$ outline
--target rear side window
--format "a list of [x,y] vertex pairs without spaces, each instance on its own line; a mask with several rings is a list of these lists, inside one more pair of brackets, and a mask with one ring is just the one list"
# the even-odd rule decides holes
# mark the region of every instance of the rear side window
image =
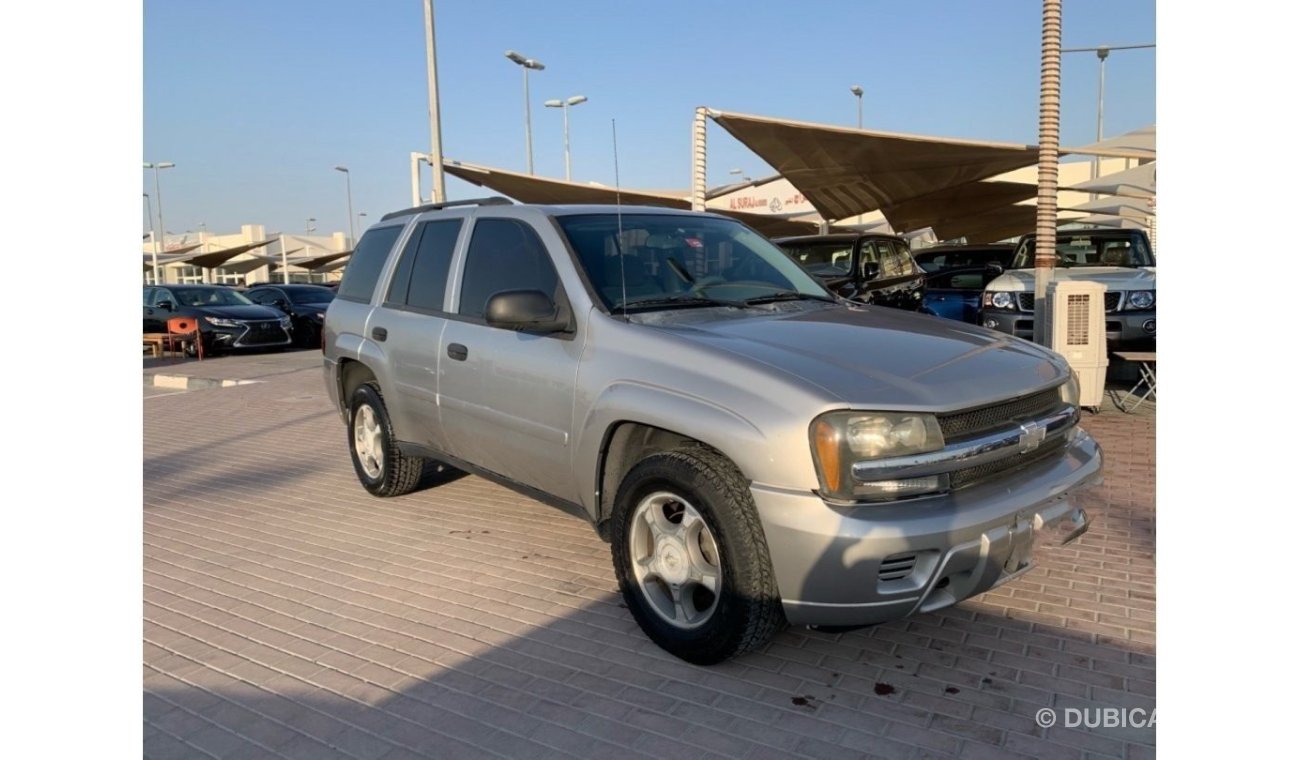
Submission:
[[466,261],[460,298],[459,314],[469,317],[483,318],[488,298],[500,292],[515,290],[532,290],[539,291],[558,301],[557,295],[558,276],[544,245],[533,229],[525,223],[511,219],[481,219],[475,223]]
[[422,223],[413,233],[402,255],[385,303],[397,307],[406,307],[419,311],[442,312],[451,259],[462,224],[460,218]]
[[369,303],[388,254],[402,229],[401,225],[380,228],[373,228],[364,234],[350,257],[336,296],[341,299]]

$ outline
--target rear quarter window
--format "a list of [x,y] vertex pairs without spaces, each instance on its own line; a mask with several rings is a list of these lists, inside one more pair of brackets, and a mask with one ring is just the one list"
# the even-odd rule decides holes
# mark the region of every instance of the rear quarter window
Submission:
[[366,232],[358,243],[347,264],[336,297],[341,299],[365,303],[370,302],[380,275],[387,258],[402,230],[403,224],[379,228],[373,228]]

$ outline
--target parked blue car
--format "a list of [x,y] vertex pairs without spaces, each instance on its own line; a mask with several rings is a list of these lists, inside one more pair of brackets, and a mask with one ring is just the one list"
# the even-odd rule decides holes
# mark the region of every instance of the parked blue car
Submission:
[[1009,244],[991,244],[987,245],[944,245],[913,251],[913,258],[927,274],[922,309],[943,317],[979,325],[980,298],[987,283],[1001,274],[1013,258],[1015,247]]

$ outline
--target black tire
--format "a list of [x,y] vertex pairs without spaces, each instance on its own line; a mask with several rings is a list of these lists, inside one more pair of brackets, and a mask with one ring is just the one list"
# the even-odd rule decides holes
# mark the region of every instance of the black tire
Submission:
[[[399,451],[393,435],[391,423],[378,385],[372,382],[359,385],[350,397],[348,420],[348,437],[349,449],[356,474],[363,487],[374,496],[391,497],[409,493],[415,489],[423,473],[425,462],[424,458],[405,456]],[[363,455],[357,449],[357,421],[366,417],[367,409],[378,427],[378,445],[382,455],[377,461],[369,459],[363,464]]]
[[[614,568],[625,603],[647,636],[663,649],[684,660],[699,665],[711,665],[752,650],[767,642],[785,622],[764,533],[746,481],[731,462],[713,450],[701,446],[654,454],[639,462],[624,478],[615,499],[610,530]],[[666,491],[680,496],[694,508],[712,534],[717,554],[716,563],[721,569],[721,583],[711,615],[690,627],[675,625],[655,610],[633,571],[632,523],[637,507],[649,496]]]

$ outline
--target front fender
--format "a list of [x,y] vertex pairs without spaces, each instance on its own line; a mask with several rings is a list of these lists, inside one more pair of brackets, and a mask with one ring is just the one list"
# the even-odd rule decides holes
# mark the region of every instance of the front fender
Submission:
[[618,423],[631,422],[668,430],[697,440],[722,452],[751,480],[768,465],[772,454],[769,440],[757,426],[735,412],[708,400],[663,387],[631,381],[621,381],[606,388],[593,403],[580,427],[575,452],[575,471],[582,486],[581,502],[595,520],[599,518],[600,460],[609,433]]

